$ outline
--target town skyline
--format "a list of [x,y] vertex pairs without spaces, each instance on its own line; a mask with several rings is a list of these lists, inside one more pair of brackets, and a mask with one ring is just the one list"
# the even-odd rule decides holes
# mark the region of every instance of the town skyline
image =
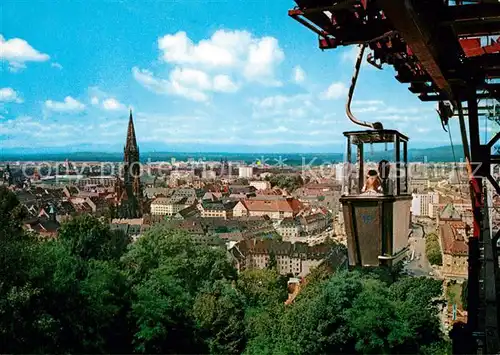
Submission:
[[[215,8],[212,3],[199,1],[186,4],[155,3],[141,6],[128,1],[94,3],[90,9],[80,4],[25,3],[7,0],[3,5],[4,21],[0,35],[2,82],[0,89],[0,137],[3,149],[11,149],[63,147],[69,149],[97,146],[105,151],[120,150],[129,108],[133,108],[139,144],[147,150],[182,151],[194,146],[198,151],[219,151],[236,152],[249,145],[254,151],[293,152],[343,152],[343,131],[356,129],[345,116],[345,100],[357,49],[352,47],[322,53],[307,30],[298,28],[286,15],[290,2],[282,1],[264,6],[236,4],[247,16],[234,18],[235,4],[221,3]],[[395,80],[392,68],[377,70],[365,63],[362,67],[359,84],[354,96],[353,112],[362,119],[379,120],[388,128],[398,129],[410,137],[410,147],[431,147],[449,144],[448,135],[442,129],[433,104],[421,102]],[[198,22],[198,13],[211,14],[212,24]],[[459,139],[457,122],[453,119],[450,123],[454,139]],[[14,20],[21,13],[31,27]],[[483,122],[483,129],[495,133]]]

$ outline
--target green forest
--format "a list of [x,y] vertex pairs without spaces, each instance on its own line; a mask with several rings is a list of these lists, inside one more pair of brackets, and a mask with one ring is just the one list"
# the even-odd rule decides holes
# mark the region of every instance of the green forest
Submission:
[[295,354],[384,354],[397,353],[442,354],[449,353],[449,346],[440,329],[439,312],[441,304],[442,285],[440,281],[389,274],[383,270],[329,273],[321,269],[315,269],[293,304],[285,307],[287,295],[286,280],[273,269],[245,271],[239,274],[229,261],[225,250],[195,244],[187,234],[163,225],[153,228],[132,244],[123,234],[113,232],[92,216],[80,216],[63,225],[56,240],[41,240],[21,229],[22,210],[14,194],[0,187],[0,255],[2,271],[0,275],[0,341],[3,353],[126,353]]

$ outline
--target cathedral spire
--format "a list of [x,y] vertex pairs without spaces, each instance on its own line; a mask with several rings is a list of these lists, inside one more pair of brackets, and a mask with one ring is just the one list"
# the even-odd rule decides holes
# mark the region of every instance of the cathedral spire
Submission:
[[126,144],[125,149],[125,151],[129,151],[134,150],[132,151],[137,151],[137,144],[136,139],[135,130],[133,122],[132,110],[130,108],[130,113],[128,127]]

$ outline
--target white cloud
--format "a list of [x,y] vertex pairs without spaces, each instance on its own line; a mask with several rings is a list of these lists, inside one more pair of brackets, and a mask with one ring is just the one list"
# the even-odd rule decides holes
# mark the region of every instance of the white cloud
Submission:
[[99,98],[95,96],[94,95],[91,99],[91,104],[95,106],[98,105],[99,105]]
[[298,65],[294,67],[293,72],[293,81],[298,84],[299,84],[305,81],[306,75],[305,71],[303,70],[301,66]]
[[352,106],[375,106],[384,105],[384,101],[380,100],[353,100],[352,102]]
[[134,67],[132,71],[134,77],[141,85],[154,92],[160,94],[168,94],[180,96],[195,101],[203,102],[209,100],[208,92],[212,91],[223,92],[234,92],[238,90],[238,86],[232,82],[229,76],[225,75],[217,75],[213,78],[205,72],[197,69],[183,68],[176,67],[170,72],[168,80],[155,77],[151,71]]
[[[342,60],[345,62],[350,62],[355,63],[359,54],[359,50],[360,50],[359,46],[352,46],[350,47],[345,49],[342,54]],[[365,57],[367,52],[365,48]]]
[[321,94],[321,98],[327,100],[334,100],[339,99],[346,96],[348,89],[342,82],[334,82]]
[[132,68],[132,73],[135,80],[148,89],[156,93],[161,94],[167,94],[170,86],[168,80],[156,78],[150,70],[142,69],[135,67]]
[[311,96],[308,94],[300,94],[291,96],[279,95],[270,96],[260,99],[251,99],[250,101],[253,106],[253,117],[257,118],[281,116],[287,118],[302,118],[308,115],[316,114],[317,110],[311,100]]
[[417,121],[421,121],[421,117],[415,116],[411,116],[394,114],[392,115],[386,116],[381,116],[375,117],[375,118],[383,123],[385,119],[385,121],[393,121],[402,122]]
[[421,128],[417,128],[417,132],[422,133],[426,133],[431,131],[431,129],[429,128],[419,127]]
[[11,71],[16,71],[25,68],[25,63],[30,61],[39,62],[47,61],[50,57],[46,54],[42,53],[35,49],[25,40],[18,38],[13,38],[6,40],[0,33],[0,59],[8,62]]
[[376,106],[367,106],[365,107],[353,107],[352,109],[355,113],[359,113],[374,112],[380,111],[380,108]]
[[254,131],[254,133],[259,134],[270,134],[292,132],[289,128],[282,126],[277,126],[279,127],[269,129],[257,130]]
[[0,88],[0,102],[9,102],[22,103],[23,101],[15,90],[9,87],[5,87],[7,88]]
[[284,53],[280,48],[277,39],[270,37],[265,37],[250,45],[248,59],[244,69],[244,75],[247,80],[260,82],[266,84],[278,86],[282,84],[274,79],[274,72],[275,66],[283,61],[284,57]]
[[272,37],[255,37],[247,31],[240,31],[218,30],[208,39],[204,39],[195,44],[183,31],[172,34],[168,34],[158,39],[158,46],[161,52],[160,58],[166,62],[184,66],[199,67],[210,70],[231,70],[242,71],[245,78],[249,81],[256,81],[264,84],[275,85],[279,84],[274,77],[274,69],[284,58],[284,54],[280,47],[276,38]]
[[235,92],[239,89],[237,85],[233,82],[229,76],[225,75],[218,75],[214,77],[213,82],[214,91],[223,92]]
[[62,70],[60,69],[63,69],[63,67],[60,63],[56,62],[52,62],[51,64],[51,68],[52,67]]
[[56,112],[80,112],[85,109],[85,105],[79,101],[75,99],[70,96],[68,96],[61,102],[50,100],[45,101],[45,107],[50,110]]
[[115,111],[119,110],[123,110],[127,107],[117,100],[113,98],[107,98],[109,99],[105,99],[102,103],[102,105],[105,110]]

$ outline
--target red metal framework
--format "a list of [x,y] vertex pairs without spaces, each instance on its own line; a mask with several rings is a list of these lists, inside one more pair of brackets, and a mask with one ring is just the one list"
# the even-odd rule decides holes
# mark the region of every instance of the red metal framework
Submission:
[[[474,234],[469,240],[469,261],[468,324],[459,337],[467,345],[467,334],[475,335],[474,348],[464,346],[455,350],[467,353],[478,351],[497,354],[500,350],[498,335],[498,303],[496,279],[498,264],[496,238],[491,237],[484,187],[487,180],[500,195],[500,187],[491,174],[491,164],[500,164],[500,156],[492,155],[491,148],[500,138],[500,134],[486,144],[481,144],[479,137],[478,100],[482,98],[500,99],[500,61],[500,40],[496,38],[500,33],[500,4],[497,0],[469,1],[455,0],[296,0],[297,6],[289,11],[289,15],[318,35],[320,50],[355,44],[366,44],[371,50],[368,61],[378,66],[385,64],[392,65],[397,72],[396,79],[402,83],[408,83],[410,91],[416,94],[423,101],[448,101],[459,114],[465,155],[469,165],[469,173],[474,219]],[[464,114],[468,119],[468,136]],[[462,102],[467,104],[466,111],[462,109]],[[452,115],[442,115],[444,121]]]

